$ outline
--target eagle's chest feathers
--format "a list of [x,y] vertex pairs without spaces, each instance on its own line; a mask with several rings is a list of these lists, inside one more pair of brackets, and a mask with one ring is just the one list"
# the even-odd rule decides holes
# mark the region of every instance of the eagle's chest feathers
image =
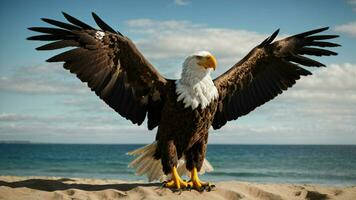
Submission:
[[178,95],[177,102],[182,101],[183,101],[185,108],[190,107],[195,110],[199,105],[203,109],[207,107],[212,101],[218,98],[218,92],[210,76],[210,74],[206,74],[205,76],[201,78],[197,77],[185,76],[181,78],[182,79],[176,81],[176,94]]

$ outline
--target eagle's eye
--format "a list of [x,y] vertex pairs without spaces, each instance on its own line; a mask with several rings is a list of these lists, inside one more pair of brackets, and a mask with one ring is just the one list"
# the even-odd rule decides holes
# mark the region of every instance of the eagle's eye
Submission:
[[197,54],[196,58],[198,59],[202,59],[204,57],[202,56],[198,56]]

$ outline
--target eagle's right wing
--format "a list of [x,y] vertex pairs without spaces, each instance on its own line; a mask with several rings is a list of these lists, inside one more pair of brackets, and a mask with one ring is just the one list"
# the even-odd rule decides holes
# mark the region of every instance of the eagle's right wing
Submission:
[[167,80],[159,74],[155,68],[149,63],[136,47],[130,39],[115,31],[104,22],[93,12],[94,19],[101,30],[96,29],[63,12],[64,17],[71,23],[65,23],[50,19],[41,19],[44,21],[57,27],[31,27],[30,30],[46,34],[29,37],[28,40],[54,41],[54,42],[38,47],[37,50],[51,50],[69,47],[74,47],[74,48],[57,55],[47,60],[49,62],[64,62],[64,68],[75,74],[82,82],[86,82],[91,89],[112,108],[122,116],[132,121],[132,123],[140,125],[148,115],[148,128],[152,129],[158,125],[160,121],[160,114],[163,101],[162,96]]
[[302,76],[310,75],[312,73],[300,66],[301,65],[311,67],[313,66],[318,67],[326,65],[301,55],[326,56],[337,55],[337,53],[321,48],[324,47],[335,47],[341,45],[324,41],[326,40],[338,37],[337,35],[314,35],[329,29],[327,28],[322,28],[313,30],[295,35],[275,42],[272,42],[279,32],[277,31],[250,52],[247,56],[237,63],[226,72],[213,81],[219,92],[219,105],[212,124],[214,129],[218,129],[227,123],[227,121],[234,120],[241,116],[246,115],[257,107],[267,102],[294,85],[298,79]]

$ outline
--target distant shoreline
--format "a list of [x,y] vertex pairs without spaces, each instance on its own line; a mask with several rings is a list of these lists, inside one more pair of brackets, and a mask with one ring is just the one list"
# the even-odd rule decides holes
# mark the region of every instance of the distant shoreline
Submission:
[[35,143],[30,142],[32,141],[24,140],[2,140],[1,139],[0,144],[37,144]]

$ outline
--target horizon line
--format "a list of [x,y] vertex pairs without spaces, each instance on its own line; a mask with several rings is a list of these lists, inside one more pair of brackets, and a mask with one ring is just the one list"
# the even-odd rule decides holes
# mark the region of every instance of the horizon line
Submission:
[[[24,140],[20,141],[13,140],[3,141],[0,140],[0,144],[49,144],[68,145],[146,145],[149,143],[82,143],[72,142],[74,143],[66,142],[40,142],[28,141]],[[348,143],[342,144],[337,144],[333,143],[325,144],[320,144],[314,143],[316,144],[306,143],[297,143],[293,144],[289,143],[208,143],[208,145],[308,145],[313,146],[311,145],[327,146],[331,146],[340,145],[338,146],[344,145],[351,146],[356,145],[356,144],[346,144]]]

